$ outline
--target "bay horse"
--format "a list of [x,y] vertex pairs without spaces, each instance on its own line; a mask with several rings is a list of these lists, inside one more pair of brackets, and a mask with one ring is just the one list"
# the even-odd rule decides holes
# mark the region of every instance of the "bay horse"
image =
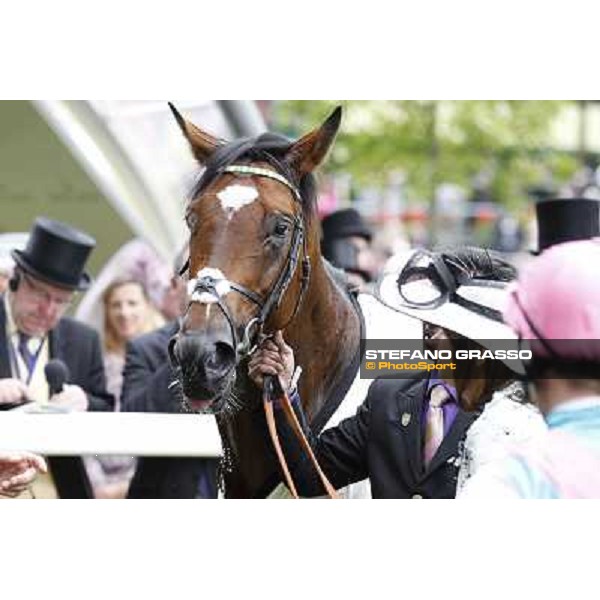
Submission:
[[224,448],[222,476],[226,497],[248,498],[264,496],[279,482],[279,468],[268,438],[261,403],[261,393],[247,377],[247,364],[250,354],[263,337],[282,329],[284,339],[293,348],[296,362],[303,370],[298,387],[306,414],[316,432],[322,428],[349,387],[358,368],[362,320],[357,305],[338,276],[320,255],[320,227],[317,215],[314,170],[322,163],[333,143],[341,122],[341,107],[336,108],[322,125],[296,141],[271,133],[230,142],[218,139],[188,121],[170,104],[178,124],[203,172],[194,188],[186,209],[186,221],[189,229],[188,304],[178,334],[172,339],[168,350],[188,409],[215,414]]

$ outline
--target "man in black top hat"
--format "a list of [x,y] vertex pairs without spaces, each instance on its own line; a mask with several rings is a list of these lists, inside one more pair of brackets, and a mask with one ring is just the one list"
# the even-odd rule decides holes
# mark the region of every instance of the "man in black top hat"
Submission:
[[538,247],[532,254],[539,254],[550,247],[559,244],[571,241],[589,239],[600,236],[600,202],[594,199],[582,198],[567,198],[565,199],[553,199],[541,201],[536,204],[536,213],[538,233]]
[[[98,334],[88,327],[64,316],[76,291],[86,289],[92,281],[83,268],[96,242],[85,233],[62,223],[45,218],[37,218],[25,250],[12,252],[16,265],[7,293],[0,298],[0,408],[9,409],[30,402],[77,411],[112,409],[114,400],[106,391],[105,377]],[[34,496],[77,498],[92,497],[81,459],[72,457],[50,458],[50,473]],[[52,390],[46,380],[45,369],[50,360],[61,360],[64,382],[55,383]]]
[[374,263],[371,247],[372,235],[371,230],[357,211],[351,208],[337,211],[329,215],[322,220],[322,230],[323,234],[321,246],[323,256],[335,266],[346,271],[351,282],[357,285],[360,290],[373,279]]

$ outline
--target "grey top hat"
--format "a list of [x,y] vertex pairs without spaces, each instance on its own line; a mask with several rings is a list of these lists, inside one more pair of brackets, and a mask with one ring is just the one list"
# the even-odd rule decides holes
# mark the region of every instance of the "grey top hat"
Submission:
[[43,281],[61,287],[73,290],[86,290],[91,283],[91,278],[84,270],[86,262],[96,243],[92,237],[82,231],[61,222],[52,220],[44,217],[38,217],[34,224],[26,248],[22,250],[12,250],[11,254],[18,266],[26,272]]

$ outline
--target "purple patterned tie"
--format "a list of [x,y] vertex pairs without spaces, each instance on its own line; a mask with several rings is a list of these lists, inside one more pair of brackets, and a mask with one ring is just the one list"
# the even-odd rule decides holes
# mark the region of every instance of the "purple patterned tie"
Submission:
[[27,335],[23,333],[19,332],[19,340],[18,349],[28,370],[28,375],[30,376],[35,365],[36,361],[36,356],[32,354],[29,348],[28,343],[31,338]]
[[431,389],[429,404],[426,419],[424,453],[424,462],[427,467],[444,439],[444,422],[443,405],[450,400],[450,396],[444,385],[437,385]]

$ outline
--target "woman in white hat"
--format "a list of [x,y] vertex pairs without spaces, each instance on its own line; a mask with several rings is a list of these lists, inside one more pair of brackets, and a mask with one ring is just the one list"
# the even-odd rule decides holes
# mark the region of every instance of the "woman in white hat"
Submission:
[[[451,378],[441,373],[433,375],[423,374],[413,379],[378,379],[371,385],[367,397],[354,416],[314,438],[304,418],[303,422],[321,466],[337,489],[369,476],[374,497],[403,498],[450,498],[455,496],[457,479],[463,481],[484,457],[503,454],[507,438],[527,435],[536,427],[528,421],[543,422],[533,408],[524,408],[525,393],[521,384],[516,383],[520,362],[473,359],[461,362]],[[454,347],[484,350],[500,343],[505,347],[516,343],[516,336],[503,324],[501,312],[508,284],[515,276],[515,269],[495,254],[476,248],[465,248],[443,252],[413,251],[384,272],[377,288],[379,299],[391,308],[425,322],[424,335],[429,345],[432,341]],[[260,386],[264,374],[278,375],[284,386],[289,383],[293,366],[293,353],[280,336],[265,343],[249,363],[249,375]],[[285,448],[300,494],[315,495],[322,492],[319,482],[283,423],[279,418]],[[488,422],[487,431],[475,436],[476,442],[465,444],[462,458],[460,451],[461,443],[479,408],[491,399],[496,409],[481,423]],[[295,402],[300,418],[300,403]],[[486,448],[488,438],[494,441]]]
[[[516,270],[496,253],[480,248],[464,248],[440,253],[433,253],[421,250],[409,254],[405,265],[384,272],[377,290],[379,299],[392,308],[423,321],[425,344],[436,348],[436,344],[428,344],[427,339],[446,337],[454,338],[454,344],[462,349],[473,350],[478,348],[519,350],[516,334],[503,322],[502,311],[506,302],[508,283],[516,278]],[[461,492],[469,478],[483,465],[506,456],[514,444],[523,443],[544,433],[547,428],[539,411],[528,401],[526,387],[516,376],[525,374],[520,361],[506,360],[504,366],[497,361],[482,360],[478,361],[460,361],[453,383],[457,388],[461,406],[480,415],[469,429],[460,447],[458,461],[459,465],[457,495]]]

